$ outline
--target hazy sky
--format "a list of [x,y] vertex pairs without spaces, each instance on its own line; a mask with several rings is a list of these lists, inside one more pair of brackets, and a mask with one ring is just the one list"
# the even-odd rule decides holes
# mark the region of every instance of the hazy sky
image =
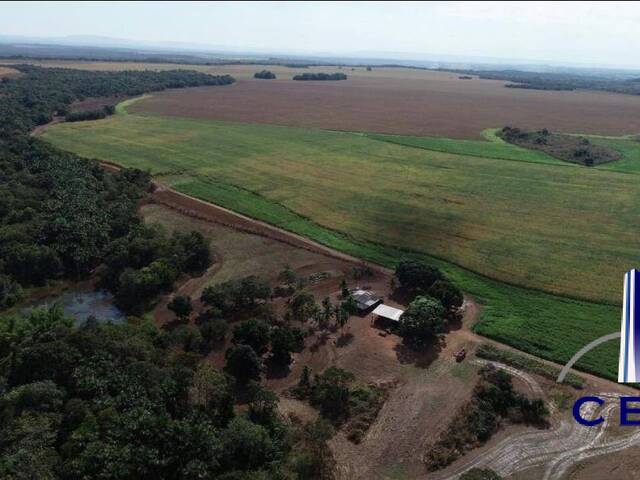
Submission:
[[3,2],[0,6],[0,34],[35,36],[97,35],[144,41],[163,41],[197,43],[287,53],[296,52],[344,55],[365,53],[400,52],[426,56],[432,54],[487,57],[640,68],[640,3],[595,2],[565,3],[548,2],[524,3],[513,2],[351,3],[295,3],[263,2],[206,3],[72,2],[31,3]]

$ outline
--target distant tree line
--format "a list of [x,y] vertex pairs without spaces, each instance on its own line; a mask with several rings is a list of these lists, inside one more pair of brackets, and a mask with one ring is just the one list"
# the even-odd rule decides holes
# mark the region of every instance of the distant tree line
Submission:
[[625,94],[640,95],[640,79],[617,75],[606,75],[600,72],[588,73],[530,72],[514,70],[493,71],[473,70],[451,70],[455,72],[476,75],[480,78],[487,79],[501,80],[511,82],[505,85],[508,88],[565,91],[570,91],[580,89],[606,91]]
[[347,75],[339,72],[330,74],[321,72],[319,73],[306,73],[295,75],[292,80],[305,81],[317,80],[322,81],[328,81],[347,80]]
[[227,75],[213,76],[199,72],[183,70],[159,71],[132,71],[104,72],[57,68],[45,68],[29,65],[11,65],[23,74],[20,78],[4,78],[0,84],[0,132],[27,132],[36,126],[48,123],[57,112],[66,112],[68,107],[72,102],[90,97],[114,96],[119,95],[133,96],[169,88],[180,88],[207,85],[223,85],[233,83],[235,78]]
[[276,79],[276,75],[272,72],[267,70],[263,70],[254,74],[254,78],[259,79]]

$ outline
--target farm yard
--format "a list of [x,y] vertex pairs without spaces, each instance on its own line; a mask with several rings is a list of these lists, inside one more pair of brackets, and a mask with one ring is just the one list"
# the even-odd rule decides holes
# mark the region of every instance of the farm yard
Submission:
[[[619,277],[635,260],[637,219],[632,210],[638,199],[634,175],[626,174],[637,167],[634,139],[602,139],[622,151],[625,173],[610,171],[617,162],[592,169],[583,168],[505,143],[426,137],[402,137],[199,120],[130,113],[136,102],[121,103],[118,115],[102,121],[54,125],[44,133],[45,140],[85,156],[149,170],[158,180],[179,191],[268,222],[356,256],[390,266],[407,257],[419,257],[441,266],[454,281],[485,305],[475,331],[548,359],[564,362],[585,343],[619,328]],[[581,368],[613,379],[617,366],[617,345],[605,344],[579,362]]]
[[[434,438],[444,431],[456,412],[469,400],[483,361],[472,357],[479,338],[468,331],[478,314],[477,306],[467,302],[461,324],[447,333],[436,355],[429,350],[422,355],[410,355],[395,335],[380,335],[381,331],[372,327],[370,315],[350,317],[347,329],[350,341],[340,344],[338,331],[322,341],[312,334],[306,340],[307,348],[296,356],[287,376],[267,376],[266,386],[280,394],[280,412],[299,419],[312,420],[318,416],[312,408],[287,394],[287,390],[298,382],[305,366],[317,373],[333,365],[355,373],[359,381],[388,388],[388,398],[361,443],[354,444],[342,430],[329,442],[337,463],[336,478],[412,478],[424,475],[423,455],[430,450]],[[300,278],[327,273],[325,278],[306,287],[317,298],[329,295],[333,300],[339,292],[339,280],[345,277],[351,285],[357,284],[351,273],[354,263],[304,249],[254,233],[245,232],[217,222],[228,222],[212,209],[181,211],[162,193],[152,197],[152,203],[142,206],[141,213],[146,223],[159,223],[169,230],[196,229],[212,242],[217,268],[180,286],[176,294],[187,294],[196,299],[205,286],[254,274],[273,284],[278,282],[277,273],[288,264]],[[539,444],[548,442],[568,455],[582,448],[580,429],[571,428],[569,438],[560,441],[559,437],[570,425],[565,404],[579,392],[570,387],[554,385],[549,379],[530,374],[523,370],[508,369],[514,376],[514,386],[519,391],[544,398],[552,412],[553,427],[536,431],[530,427],[511,425],[500,431],[482,448],[473,450],[447,468],[436,473],[433,478],[448,479],[474,466],[487,464],[517,480],[540,478],[545,469],[574,471],[578,459],[559,461]],[[593,450],[610,445],[613,451],[639,443],[637,436],[626,437],[607,426],[607,433]],[[377,272],[365,282],[386,298],[389,294],[389,274]],[[223,347],[218,345],[206,360],[219,368],[224,365]],[[587,392],[608,388],[607,383],[590,377],[585,386]],[[467,348],[472,356],[464,364],[456,362],[453,354],[461,347]],[[172,318],[163,312],[167,301],[162,301],[155,312],[157,321],[166,322]],[[626,450],[616,454],[623,462],[620,472],[632,471]],[[514,458],[514,447],[523,452],[531,452],[536,460]],[[587,459],[594,454],[589,450],[583,453]],[[587,465],[599,463],[597,457]]]

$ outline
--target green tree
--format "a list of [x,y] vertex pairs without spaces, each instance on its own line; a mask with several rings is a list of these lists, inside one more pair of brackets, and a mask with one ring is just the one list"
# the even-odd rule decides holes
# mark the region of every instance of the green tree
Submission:
[[255,319],[251,319],[241,323],[234,328],[233,335],[233,339],[234,343],[248,345],[258,354],[263,354],[267,349],[270,339],[270,326],[264,321]]
[[210,254],[209,243],[200,232],[194,231],[186,233],[177,232],[173,234],[171,242],[175,255],[179,257],[182,270],[189,273],[200,273],[206,270],[212,263]]
[[350,291],[349,289],[345,278],[344,277],[341,281],[340,285],[341,295],[340,293],[341,299],[345,299],[350,296]]
[[335,306],[334,313],[336,320],[336,324],[341,328],[339,329],[344,329],[348,321],[349,317],[349,313],[345,308],[344,304],[340,304]]
[[47,246],[33,244],[29,245],[17,244],[12,247],[3,255],[4,259],[4,270],[21,284],[26,286],[33,285],[43,285],[47,279],[59,277],[62,273],[62,263],[57,253],[51,248]]
[[229,327],[228,323],[224,319],[207,317],[207,318],[198,319],[197,324],[203,339],[203,354],[210,352],[217,344],[221,344],[225,340]]
[[225,353],[226,363],[225,370],[230,374],[234,376],[239,383],[245,384],[250,380],[259,380],[261,371],[262,364],[260,359],[254,350],[248,345],[231,346]]
[[277,412],[278,398],[276,394],[269,390],[260,388],[255,394],[249,404],[248,415],[250,420],[255,423],[266,427],[270,429],[275,423],[277,416]]
[[395,271],[395,275],[402,289],[411,294],[425,294],[436,281],[445,279],[443,275],[436,267],[429,266],[423,263],[415,261],[403,261],[398,264]]
[[288,306],[288,310],[292,319],[296,321],[304,322],[313,317],[318,310],[318,306],[315,302],[314,296],[308,291],[303,290],[296,293],[291,299]]
[[463,303],[463,295],[460,289],[459,289],[449,281],[443,280],[438,280],[430,287],[428,295],[440,301],[444,308],[448,310],[461,307]]
[[322,415],[329,419],[337,422],[342,421],[349,416],[349,404],[350,394],[349,385],[354,379],[353,374],[345,370],[335,367],[329,367],[323,374],[316,376],[312,391],[311,402],[320,407]]
[[321,306],[321,310],[318,319],[318,325],[321,330],[325,330],[329,328],[331,320],[333,316],[334,312],[333,306],[331,302],[329,297],[325,297],[322,302]]
[[213,421],[215,425],[224,426],[233,416],[233,385],[229,378],[209,365],[201,364],[194,374],[193,379],[189,388],[189,399],[191,403],[199,408]]
[[427,296],[418,296],[408,307],[402,316],[399,323],[399,333],[409,345],[415,348],[422,348],[429,342],[434,339],[437,334],[443,331],[445,324],[443,317],[444,310],[439,301]]
[[19,283],[15,282],[9,275],[0,274],[0,310],[12,307],[22,298],[22,289]]
[[304,346],[304,340],[301,332],[297,329],[286,326],[274,328],[271,334],[271,346],[272,360],[277,364],[281,366],[287,366],[292,362],[291,353],[295,351],[300,351]]
[[168,303],[167,308],[175,314],[179,319],[183,320],[187,320],[193,311],[193,307],[189,296],[181,295],[175,295],[172,300]]
[[273,458],[274,452],[274,445],[267,431],[263,426],[253,423],[247,419],[240,417],[236,417],[231,421],[226,429],[222,433],[221,437],[223,440],[223,464],[229,470],[240,470],[245,471],[257,468],[264,464]]

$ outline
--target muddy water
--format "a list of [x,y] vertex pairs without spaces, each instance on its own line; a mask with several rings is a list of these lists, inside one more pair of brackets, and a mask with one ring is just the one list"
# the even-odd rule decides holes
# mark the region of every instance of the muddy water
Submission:
[[124,314],[113,304],[113,299],[111,295],[104,291],[70,291],[57,296],[43,299],[29,306],[28,309],[36,307],[49,307],[57,302],[61,304],[65,314],[72,317],[76,320],[76,324],[83,324],[91,315],[100,321],[123,322],[126,318]]

